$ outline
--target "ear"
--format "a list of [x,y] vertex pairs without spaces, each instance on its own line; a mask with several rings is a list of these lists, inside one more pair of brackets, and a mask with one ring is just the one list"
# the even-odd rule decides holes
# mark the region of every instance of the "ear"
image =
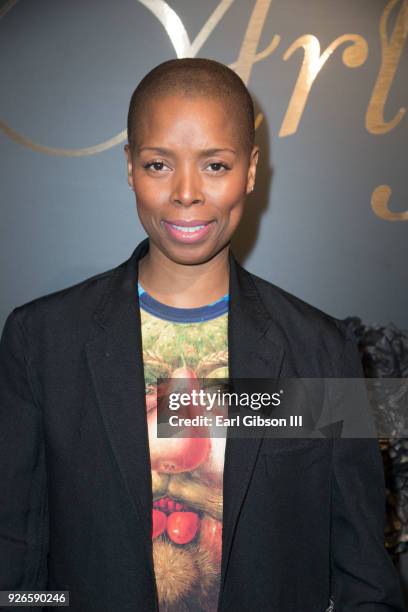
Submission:
[[248,171],[247,183],[246,192],[248,194],[252,192],[254,188],[255,184],[256,171],[259,155],[259,146],[254,145],[250,157]]
[[125,156],[127,161],[127,171],[128,183],[129,187],[133,190],[134,189],[133,180],[133,175],[132,171],[133,169],[131,152],[129,143],[128,145],[127,143],[124,147]]

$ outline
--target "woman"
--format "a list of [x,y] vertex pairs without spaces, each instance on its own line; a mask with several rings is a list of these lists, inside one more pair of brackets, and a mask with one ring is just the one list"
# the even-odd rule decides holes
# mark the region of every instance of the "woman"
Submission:
[[118,612],[135,609],[168,611],[261,610],[276,612],[323,612],[334,601],[335,611],[403,611],[397,576],[383,545],[384,486],[381,459],[376,439],[272,439],[265,436],[242,438],[209,436],[165,439],[157,436],[158,378],[181,379],[197,391],[202,378],[262,379],[363,377],[356,346],[339,321],[241,268],[230,250],[230,242],[242,216],[246,197],[254,188],[259,149],[254,143],[254,116],[252,100],[241,79],[227,67],[210,59],[188,59],[166,61],[147,74],[134,91],[129,108],[126,153],[129,186],[134,190],[139,218],[148,236],[123,265],[15,309],[6,321],[0,349],[3,506],[1,517],[0,558],[6,562],[0,573],[1,589],[69,590],[71,610]]

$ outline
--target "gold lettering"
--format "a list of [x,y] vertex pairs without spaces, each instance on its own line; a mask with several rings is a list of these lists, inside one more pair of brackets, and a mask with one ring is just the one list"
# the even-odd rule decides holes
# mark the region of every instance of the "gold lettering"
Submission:
[[5,16],[7,12],[13,8],[16,3],[17,5],[18,0],[9,0],[0,10],[0,19],[4,16]]
[[125,130],[119,133],[115,136],[105,141],[88,147],[76,149],[66,149],[46,146],[35,142],[20,134],[7,125],[6,123],[0,120],[0,130],[15,142],[27,148],[37,152],[52,155],[66,157],[79,157],[93,155],[111,148],[126,140],[127,136],[127,131]]
[[320,44],[317,38],[309,33],[298,38],[285,53],[283,58],[286,62],[298,48],[304,48],[304,57],[301,69],[285,116],[278,136],[283,137],[296,133],[297,129],[313,84],[318,74],[334,50],[342,44],[346,42],[354,43],[348,47],[343,51],[342,58],[344,64],[351,68],[361,66],[366,60],[368,56],[368,45],[364,38],[359,35],[353,34],[346,34],[339,37],[329,45],[322,55],[320,55]]
[[222,0],[210,16],[192,43],[191,43],[187,32],[182,21],[176,12],[163,0],[139,0],[140,3],[153,13],[153,14],[163,26],[173,45],[175,51],[178,58],[189,57],[195,57],[217,25],[235,0]]
[[273,38],[267,49],[257,56],[257,49],[264,24],[272,0],[257,0],[251,15],[241,47],[239,56],[237,61],[229,66],[239,75],[246,85],[248,84],[253,64],[273,52],[279,44],[280,38],[276,34]]
[[[355,34],[346,34],[336,39],[320,56],[320,44],[317,38],[311,35],[304,35],[297,39],[285,53],[283,59],[288,60],[298,48],[304,48],[304,56],[302,66],[278,136],[284,137],[296,132],[307,102],[313,83],[321,69],[335,49],[345,42],[353,43],[342,52],[343,63],[349,67],[361,66],[367,60],[368,48],[365,39]],[[378,134],[388,132],[399,123],[406,111],[402,107],[390,123],[384,123],[384,106],[397,69],[408,32],[408,0],[403,0],[391,38],[387,39],[387,24],[390,13],[400,0],[390,0],[385,9],[380,22],[380,29],[382,48],[382,63],[366,115],[366,126],[370,132]],[[160,21],[173,45],[177,57],[195,57],[235,0],[221,0],[192,43],[178,14],[163,0],[137,0],[142,4]],[[256,0],[242,43],[238,59],[229,66],[238,73],[246,84],[248,84],[254,63],[264,59],[274,52],[280,43],[280,35],[274,35],[270,43],[261,51],[257,53],[257,48],[272,0]],[[17,132],[4,122],[0,120],[0,130],[16,142],[33,150],[51,155],[68,156],[91,155],[103,151],[123,142],[126,138],[126,129],[109,139],[89,147],[74,149],[67,149],[44,146],[30,140]],[[0,10],[0,18],[18,3],[18,0],[9,0]],[[257,129],[264,118],[260,112],[256,118],[255,125]]]
[[400,0],[391,0],[385,8],[380,21],[380,33],[382,53],[382,58],[380,70],[372,94],[367,110],[365,123],[368,131],[374,134],[384,134],[392,130],[399,124],[406,112],[406,108],[401,107],[391,121],[386,122],[384,118],[384,108],[400,61],[403,48],[405,44],[408,31],[408,5],[407,0],[403,0],[390,41],[388,40],[387,31],[387,24],[390,13],[395,6]]
[[371,201],[371,206],[374,212],[379,218],[390,221],[408,221],[408,211],[398,212],[394,212],[389,209],[389,201],[393,190],[387,185],[380,185],[373,191]]
[[[138,1],[151,11],[164,27],[174,47],[177,57],[195,57],[214,29],[235,0],[222,0],[207,21],[193,42],[191,43],[186,30],[181,20],[175,11],[163,0],[140,0]],[[51,155],[71,157],[91,155],[101,152],[125,141],[128,133],[124,130],[115,136],[95,145],[83,148],[69,149],[45,146],[28,139],[13,129],[4,122],[0,120],[0,130],[17,143],[35,151]],[[0,13],[0,18],[4,16],[19,0],[11,0]]]
[[255,122],[255,129],[256,131],[262,122],[264,117],[263,113],[260,112],[256,117]]

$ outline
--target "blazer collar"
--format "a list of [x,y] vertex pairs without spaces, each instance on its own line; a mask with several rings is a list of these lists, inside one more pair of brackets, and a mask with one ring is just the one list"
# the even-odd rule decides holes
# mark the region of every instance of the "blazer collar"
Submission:
[[[138,275],[138,263],[147,253],[149,249],[149,238],[145,238],[136,248],[130,258],[114,269],[110,284],[107,291],[103,296],[94,314],[95,319],[102,328],[107,329],[116,323],[118,315],[131,310],[139,310],[139,304],[137,291]],[[250,325],[254,332],[261,335],[273,322],[259,295],[251,276],[245,269],[241,267],[230,250],[229,254],[230,274],[229,282],[230,300],[230,307],[237,316],[243,316]]]
[[[139,304],[137,288],[139,260],[149,251],[149,241],[147,237],[137,247],[129,259],[114,270],[108,287],[94,314],[98,330],[86,344],[87,357],[103,422],[118,471],[128,492],[133,509],[145,533],[144,543],[150,563],[151,575],[154,580],[151,537],[152,493],[151,472],[148,442]],[[276,325],[262,301],[252,275],[240,266],[230,250],[229,308],[228,329],[229,357],[229,374],[231,378],[279,378],[284,358],[283,342]],[[224,500],[222,565],[221,578],[221,596],[227,570],[236,522],[247,491],[260,447],[261,438],[242,439],[232,438],[227,434],[223,490]],[[133,514],[129,519],[130,526],[136,522]]]

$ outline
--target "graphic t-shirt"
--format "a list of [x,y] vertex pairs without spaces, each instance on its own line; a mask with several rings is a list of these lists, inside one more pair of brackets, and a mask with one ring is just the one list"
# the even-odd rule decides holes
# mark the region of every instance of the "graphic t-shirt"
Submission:
[[159,600],[160,612],[216,612],[220,585],[222,541],[223,479],[225,444],[225,438],[207,436],[203,437],[169,439],[157,437],[157,378],[174,378],[191,379],[193,388],[199,378],[228,378],[228,294],[215,302],[199,308],[177,308],[162,304],[146,293],[139,283],[138,288],[142,329],[143,354],[146,390],[146,400],[153,493],[153,553],[155,574]]

